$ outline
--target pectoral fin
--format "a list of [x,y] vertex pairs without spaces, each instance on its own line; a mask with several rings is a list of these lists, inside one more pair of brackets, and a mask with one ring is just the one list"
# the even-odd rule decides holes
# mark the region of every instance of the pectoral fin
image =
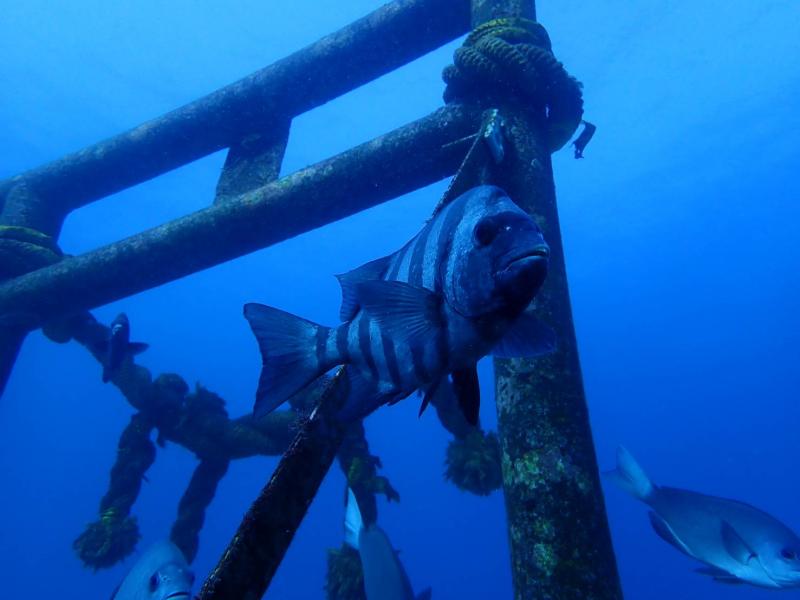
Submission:
[[480,392],[478,376],[476,367],[455,371],[451,374],[454,391],[458,400],[459,405],[465,418],[469,424],[475,426],[478,424],[480,403]]
[[747,565],[751,559],[758,555],[730,524],[729,522],[723,520],[721,524],[721,533],[723,544],[729,555],[742,565]]
[[396,281],[371,280],[356,285],[357,300],[362,309],[379,324],[384,331],[397,342],[412,345],[418,341],[427,339],[437,330],[444,326],[441,311],[441,296],[427,289]]
[[371,280],[380,280],[387,270],[394,255],[390,255],[372,261],[348,272],[336,276],[340,284],[342,291],[342,303],[340,311],[340,317],[342,321],[349,321],[354,318],[359,308],[359,304],[356,292],[356,287],[358,283]]
[[651,510],[648,514],[651,524],[656,534],[664,540],[675,547],[682,552],[689,556],[693,556],[688,547],[680,539],[666,521],[656,513]]
[[552,328],[540,321],[531,310],[527,310],[515,321],[510,329],[493,349],[492,354],[499,358],[530,358],[553,352],[556,347],[556,335]]

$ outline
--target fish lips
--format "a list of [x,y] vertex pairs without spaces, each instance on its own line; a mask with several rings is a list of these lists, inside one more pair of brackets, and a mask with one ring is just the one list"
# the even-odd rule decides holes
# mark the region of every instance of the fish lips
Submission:
[[187,591],[177,591],[179,592],[174,592],[164,597],[164,600],[176,599],[181,598],[191,598],[191,592]]
[[529,248],[506,257],[497,273],[495,278],[496,282],[501,289],[515,289],[519,291],[527,290],[535,293],[541,286],[547,274],[550,252],[549,247],[545,244],[541,244],[533,248]]

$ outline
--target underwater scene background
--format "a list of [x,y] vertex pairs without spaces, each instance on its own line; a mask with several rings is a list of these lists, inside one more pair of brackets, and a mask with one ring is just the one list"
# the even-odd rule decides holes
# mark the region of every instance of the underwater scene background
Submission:
[[[764,509],[799,531],[800,321],[798,132],[800,128],[800,5],[796,1],[590,2],[539,0],[538,18],[549,30],[557,56],[584,85],[585,114],[599,129],[580,162],[565,148],[553,160],[575,322],[600,469],[613,468],[615,447],[622,442],[642,463],[655,482],[743,500]],[[11,2],[4,3],[0,29],[0,177],[11,176],[148,120],[271,63],[378,7],[377,0],[296,0],[292,3],[234,2]],[[71,542],[96,515],[121,432],[133,411],[114,387],[102,384],[98,363],[78,344],[56,345],[37,332],[28,336],[0,405],[0,570],[3,598],[108,598],[135,559],[96,573],[82,568]],[[337,323],[340,291],[333,276],[397,249],[421,227],[446,187],[444,182],[262,251],[93,311],[104,324],[124,310],[131,320],[132,338],[151,344],[138,360],[155,373],[174,372],[223,396],[232,417],[251,411],[261,358],[240,308],[245,302],[259,301],[325,324]],[[418,402],[411,399],[379,410],[366,421],[368,439],[402,501],[379,503],[379,521],[400,553],[416,591],[431,586],[434,598],[511,598],[511,585],[502,493],[480,498],[460,491],[442,479],[447,436],[432,411],[417,419]],[[282,173],[288,173],[418,118],[441,106],[441,72],[460,40],[294,121]],[[224,158],[224,151],[72,213],[59,242],[65,253],[78,254],[209,205]],[[650,528],[644,507],[606,484],[607,509],[625,595],[633,599],[763,598],[772,592],[744,586],[724,586],[692,572],[698,565],[658,539]],[[338,547],[343,538],[344,478],[337,466],[331,469],[266,597],[286,600],[323,597],[327,548]],[[243,514],[277,463],[277,457],[234,461],[209,510],[193,570],[203,579],[218,559]],[[158,455],[134,509],[142,534],[139,550],[167,535],[196,460],[179,446],[167,445]],[[482,425],[494,429],[490,360],[481,363]]]

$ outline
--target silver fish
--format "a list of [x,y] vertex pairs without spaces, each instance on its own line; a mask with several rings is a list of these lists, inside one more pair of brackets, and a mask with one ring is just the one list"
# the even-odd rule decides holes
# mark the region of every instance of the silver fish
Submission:
[[623,489],[652,508],[649,514],[652,527],[659,536],[685,554],[706,564],[707,568],[697,569],[700,573],[712,576],[716,581],[734,584],[746,583],[769,588],[787,588],[800,586],[800,539],[792,530],[772,516],[752,506],[741,502],[653,484],[629,452],[620,446],[617,452],[617,469],[607,474]]
[[111,600],[187,600],[191,597],[194,575],[189,568],[182,553],[172,542],[164,540],[156,543],[147,550],[138,560],[112,596]]
[[430,600],[432,591],[428,588],[415,597],[407,574],[385,532],[375,524],[365,526],[354,493],[349,488],[345,522],[345,542],[359,552],[363,569],[365,591],[367,600]]
[[258,341],[264,363],[254,406],[257,415],[270,412],[321,374],[338,365],[347,364],[351,393],[341,416],[346,419],[362,418],[383,403],[393,403],[418,390],[425,391],[423,409],[436,393],[455,393],[468,421],[477,424],[479,397],[476,362],[488,353],[508,357],[535,356],[552,350],[555,344],[554,332],[539,322],[528,308],[546,277],[549,249],[537,224],[498,187],[484,186],[473,188],[446,205],[400,250],[338,277],[344,294],[340,314],[343,324],[333,328],[324,327],[279,310],[258,304],[245,304],[244,312]]

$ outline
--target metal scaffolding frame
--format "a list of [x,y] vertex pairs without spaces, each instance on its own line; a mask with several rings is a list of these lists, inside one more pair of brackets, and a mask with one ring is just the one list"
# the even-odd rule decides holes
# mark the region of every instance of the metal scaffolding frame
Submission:
[[[407,63],[493,19],[511,17],[535,20],[534,0],[395,0],[343,29],[227,87],[122,134],[0,183],[0,225],[36,230],[56,239],[69,212],[227,147],[228,154],[212,206],[90,252],[0,282],[0,391],[5,387],[25,332],[255,251],[394,198],[454,174],[469,147],[469,137],[480,128],[485,106],[453,103],[424,118],[312,166],[278,179],[291,119]],[[525,108],[511,97],[495,102],[504,117],[511,151],[492,179],[543,224],[552,252],[550,273],[538,306],[560,336],[557,352],[538,361],[497,361],[497,402],[515,598],[620,599],[621,594],[592,443],[574,333],[543,114]],[[201,598],[259,598],[263,593],[332,460],[344,433],[329,416],[345,391],[340,378],[334,378],[318,409],[305,424],[201,592]]]

